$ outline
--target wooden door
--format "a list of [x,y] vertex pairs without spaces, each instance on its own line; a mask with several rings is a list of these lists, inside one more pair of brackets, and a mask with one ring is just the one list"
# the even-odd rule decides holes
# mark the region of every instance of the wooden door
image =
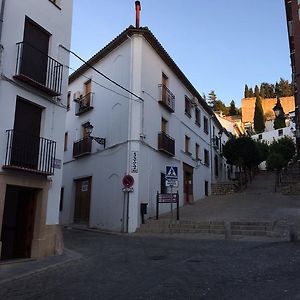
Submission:
[[47,74],[49,39],[50,35],[42,28],[27,18],[25,19],[24,34],[23,40],[24,40],[22,56],[21,73],[25,75],[43,85],[46,85]]
[[38,165],[39,153],[40,133],[40,129],[42,109],[35,105],[18,97],[16,102],[16,106],[14,124],[14,133],[13,138],[12,149],[11,162],[15,165],[32,169],[36,169]]
[[5,202],[1,237],[2,243],[1,259],[28,258],[31,256],[31,248],[33,236],[36,208],[36,200],[37,190],[33,190],[25,188],[12,186],[8,186],[6,190]]
[[15,245],[15,252],[14,257],[30,257],[31,253],[31,246],[33,237],[34,225],[35,214],[36,204],[36,194],[34,191],[26,190],[19,190],[19,202],[17,214],[17,227]]
[[91,185],[91,178],[84,178],[86,179],[82,179],[75,181],[75,187],[76,185],[75,192],[75,202],[74,221],[76,223],[89,223],[90,209]]
[[185,204],[192,203],[193,199],[193,167],[190,166],[184,163],[183,164],[183,180],[184,192],[184,196]]

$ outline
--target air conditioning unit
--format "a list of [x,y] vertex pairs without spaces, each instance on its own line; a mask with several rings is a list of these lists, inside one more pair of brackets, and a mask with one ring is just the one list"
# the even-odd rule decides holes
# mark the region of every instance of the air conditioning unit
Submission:
[[82,93],[79,91],[77,91],[77,92],[73,94],[73,98],[75,102],[79,102],[80,101],[82,97]]

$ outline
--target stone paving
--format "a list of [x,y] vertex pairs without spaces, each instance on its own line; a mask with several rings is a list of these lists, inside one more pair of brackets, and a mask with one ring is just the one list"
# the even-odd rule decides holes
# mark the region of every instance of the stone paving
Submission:
[[51,300],[112,299],[156,299],[231,299],[255,300],[266,299],[279,300],[300,299],[300,279],[298,275],[300,264],[300,248],[298,243],[233,241],[138,237],[109,235],[101,233],[72,230],[65,230],[65,243],[68,248],[81,254],[80,258],[37,273],[0,284],[0,299],[10,300],[39,299]]
[[[292,222],[300,219],[300,195],[282,195],[280,192],[274,193],[274,185],[275,181],[274,174],[265,171],[257,174],[252,183],[249,183],[247,189],[234,194],[209,196],[205,199],[197,201],[194,204],[185,206],[180,209],[180,219],[186,220],[205,221],[277,221],[284,220]],[[170,214],[164,214],[159,218],[170,218]]]

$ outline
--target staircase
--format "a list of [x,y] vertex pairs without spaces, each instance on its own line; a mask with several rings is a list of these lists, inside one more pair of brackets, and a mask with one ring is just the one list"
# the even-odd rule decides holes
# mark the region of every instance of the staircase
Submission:
[[140,228],[135,232],[139,233],[164,234],[176,233],[193,234],[225,235],[240,236],[258,236],[277,237],[282,234],[279,234],[273,230],[274,226],[274,222],[264,222],[260,221],[250,222],[235,222],[213,221],[202,222],[194,221],[182,220],[178,221],[166,219],[159,220],[149,219],[146,224],[142,224]]
[[237,183],[227,182],[225,183],[215,183],[211,185],[212,192],[211,190],[212,195],[223,195],[235,193],[238,189],[238,185]]

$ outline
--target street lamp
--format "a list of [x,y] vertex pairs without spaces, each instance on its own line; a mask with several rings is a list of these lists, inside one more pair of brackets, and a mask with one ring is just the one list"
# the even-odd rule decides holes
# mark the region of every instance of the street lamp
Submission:
[[88,133],[89,138],[90,138],[99,144],[102,144],[104,147],[105,149],[106,140],[107,139],[103,138],[92,136],[91,135],[92,132],[94,127],[93,126],[93,125],[89,123],[85,127],[87,135]]

